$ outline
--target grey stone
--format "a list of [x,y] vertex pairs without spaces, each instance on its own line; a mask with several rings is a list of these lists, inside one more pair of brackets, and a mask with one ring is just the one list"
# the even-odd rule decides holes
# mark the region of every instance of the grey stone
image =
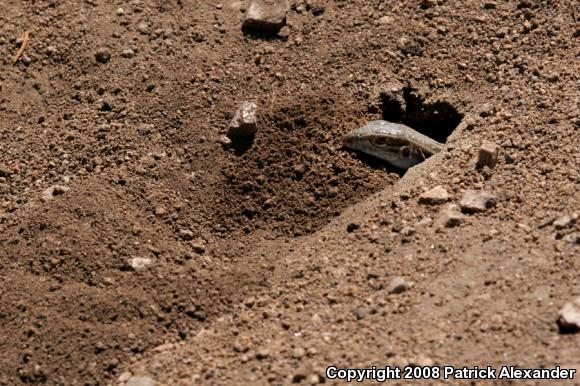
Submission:
[[95,56],[96,61],[103,64],[109,62],[110,58],[111,60],[111,55],[109,51],[105,48],[101,48],[96,51]]
[[567,302],[559,312],[558,324],[561,332],[568,333],[576,333],[580,331],[580,295],[573,300],[569,302]]
[[232,145],[232,140],[228,137],[224,135],[225,136],[223,136],[219,138],[219,142],[221,143],[223,147],[228,148]]
[[564,215],[556,219],[553,224],[556,229],[563,229],[574,223],[575,218],[574,220],[573,216],[568,215]]
[[481,146],[479,150],[478,156],[477,167],[482,169],[485,165],[490,168],[494,168],[497,164],[499,156],[499,151],[500,147],[496,144],[488,141],[485,141]]
[[232,120],[228,129],[228,135],[239,136],[250,136],[254,135],[257,129],[257,118],[256,120],[257,107],[255,103],[246,101],[240,102],[240,104]]
[[194,235],[194,233],[190,230],[184,229],[180,229],[178,233],[179,237],[185,240],[192,240]]
[[449,195],[445,188],[441,186],[437,186],[419,196],[418,202],[422,204],[433,205],[441,204],[447,202],[449,199]]
[[460,202],[461,211],[464,213],[478,213],[483,212],[487,209],[491,208],[495,206],[497,201],[496,196],[486,191],[466,190]]
[[127,264],[131,269],[136,270],[140,270],[145,268],[149,266],[153,263],[153,260],[149,258],[136,257],[127,260]]
[[142,34],[148,34],[149,32],[149,25],[145,22],[140,22],[137,27],[138,31]]
[[408,288],[406,281],[402,277],[396,276],[398,277],[393,278],[389,284],[388,289],[389,293],[398,294],[405,292]]
[[243,25],[244,29],[266,32],[278,32],[286,23],[286,15],[290,8],[289,0],[252,0],[244,20]]
[[438,215],[435,223],[438,228],[447,228],[454,227],[460,225],[464,220],[466,216],[453,207],[449,207],[451,208],[446,208],[441,210]]
[[481,117],[487,117],[492,116],[495,112],[494,106],[489,103],[484,103],[484,104],[480,106],[479,113]]
[[125,58],[130,58],[134,57],[135,54],[133,50],[129,48],[130,49],[124,49],[122,52],[122,56]]
[[124,386],[155,386],[156,382],[152,379],[146,376],[132,376],[127,382]]

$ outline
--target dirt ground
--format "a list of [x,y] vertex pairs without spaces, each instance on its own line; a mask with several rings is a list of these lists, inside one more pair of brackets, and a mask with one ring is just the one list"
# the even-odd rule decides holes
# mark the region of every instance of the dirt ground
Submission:
[[[334,384],[325,375],[326,366],[352,367],[424,365],[553,367],[580,368],[580,334],[563,334],[556,323],[561,306],[580,294],[580,108],[579,104],[580,8],[574,0],[402,0],[293,0],[283,32],[277,35],[242,32],[246,1],[146,0],[2,0],[0,12],[0,385],[134,385],[253,384]],[[403,174],[378,161],[341,148],[341,135],[380,117],[402,121],[446,143],[445,150]],[[458,204],[467,189],[483,190],[496,196],[497,204],[481,213],[466,215],[458,226],[437,226],[447,204],[423,205],[417,197],[439,184],[449,192],[451,203]],[[226,148],[220,143],[239,102],[248,100],[258,104],[258,133],[248,148]],[[485,140],[501,146],[496,168],[475,168],[479,148]],[[30,38],[21,58],[12,63],[27,30]],[[580,384],[580,376],[554,384]],[[393,291],[393,278],[405,283]]]

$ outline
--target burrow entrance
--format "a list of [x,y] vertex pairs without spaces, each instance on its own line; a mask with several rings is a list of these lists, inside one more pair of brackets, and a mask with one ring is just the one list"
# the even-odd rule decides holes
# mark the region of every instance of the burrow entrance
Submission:
[[408,86],[389,90],[383,90],[379,92],[380,110],[382,114],[382,119],[392,122],[402,123],[430,137],[439,142],[444,143],[457,127],[462,120],[463,116],[449,101],[442,101],[426,102],[425,99],[418,90]]
[[[260,117],[260,129],[252,142],[244,145],[244,149],[232,148],[230,162],[222,171],[225,181],[223,195],[219,198],[218,233],[225,234],[240,230],[246,233],[264,231],[276,236],[295,236],[312,233],[327,223],[346,208],[397,181],[401,173],[383,161],[360,153],[357,157],[349,156],[340,143],[342,137],[347,131],[360,127],[361,123],[381,118],[361,114],[360,107],[338,97],[311,96],[300,102],[293,100],[281,101]],[[443,143],[461,121],[462,115],[450,103],[443,101],[428,103],[411,88],[403,88],[399,91],[380,92],[380,108],[374,113],[381,114],[383,119],[394,122],[401,122]]]

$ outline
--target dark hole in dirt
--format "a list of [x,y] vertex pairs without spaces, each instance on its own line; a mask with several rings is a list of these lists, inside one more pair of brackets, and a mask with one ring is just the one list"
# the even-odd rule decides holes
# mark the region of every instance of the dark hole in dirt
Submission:
[[398,91],[384,91],[380,92],[380,101],[383,119],[392,122],[400,122],[432,138],[441,143],[445,143],[450,134],[454,131],[461,121],[463,115],[447,101],[426,102],[417,90],[410,87],[405,87]]
[[226,181],[218,223],[227,231],[241,230],[247,233],[260,230],[280,236],[295,236],[312,233],[346,208],[382,188],[397,176],[386,173],[384,168],[370,167],[356,158],[344,157],[339,142],[345,122],[352,120],[351,126],[357,125],[355,115],[348,103],[341,103],[333,98],[313,97],[302,102],[289,101],[272,111],[267,111],[259,118],[260,128],[253,142],[247,147],[229,149],[233,156],[231,164],[222,171]]

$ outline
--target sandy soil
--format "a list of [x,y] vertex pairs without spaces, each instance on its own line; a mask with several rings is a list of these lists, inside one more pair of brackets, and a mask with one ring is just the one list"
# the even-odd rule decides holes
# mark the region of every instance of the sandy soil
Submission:
[[[580,207],[579,6],[573,0],[465,1],[446,0],[402,1],[293,0],[282,36],[244,33],[241,27],[247,2],[230,0],[38,1],[5,0],[0,5],[0,339],[0,384],[92,385],[141,384],[154,380],[159,385],[333,383],[325,378],[326,366],[351,367],[423,365],[561,367],[580,369],[580,334],[562,334],[556,322],[560,308],[579,294]],[[447,144],[445,150],[404,174],[378,161],[340,148],[340,136],[372,120],[383,118],[402,121]],[[248,147],[225,148],[220,141],[240,101],[257,102],[259,127],[254,141]],[[479,214],[466,214],[456,227],[441,227],[441,215],[473,188],[495,195],[497,203]],[[476,168],[479,147],[485,140],[501,146],[498,166]],[[449,203],[434,205],[419,204],[419,196],[439,184],[450,194]],[[12,64],[26,30],[31,37],[22,57]],[[393,278],[405,283],[393,291]]]

